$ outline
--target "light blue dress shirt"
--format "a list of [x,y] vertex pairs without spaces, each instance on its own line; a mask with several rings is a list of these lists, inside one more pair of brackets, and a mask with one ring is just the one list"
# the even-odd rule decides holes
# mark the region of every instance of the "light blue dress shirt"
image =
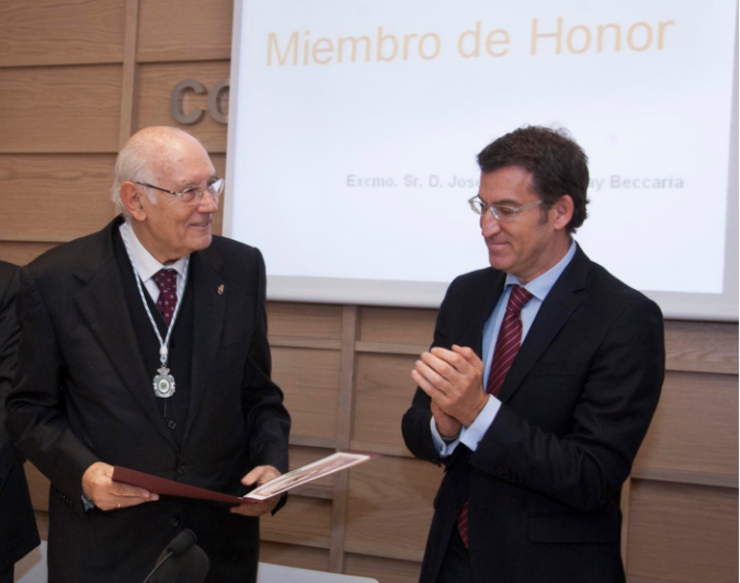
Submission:
[[[522,329],[522,343],[523,343],[542,304],[550,291],[571,261],[576,251],[576,243],[572,240],[568,252],[554,267],[523,286],[533,296],[521,311]],[[479,443],[494,420],[501,406],[501,401],[490,394],[487,403],[474,422],[467,428],[463,427],[459,439],[447,444],[442,440],[433,417],[431,421],[432,434],[436,449],[443,458],[451,454],[460,442],[465,444],[471,451],[475,451]],[[504,291],[484,326],[482,351],[484,368],[483,386],[486,387],[495,350],[495,346],[509,299],[512,285],[521,285],[516,276],[507,273]]]

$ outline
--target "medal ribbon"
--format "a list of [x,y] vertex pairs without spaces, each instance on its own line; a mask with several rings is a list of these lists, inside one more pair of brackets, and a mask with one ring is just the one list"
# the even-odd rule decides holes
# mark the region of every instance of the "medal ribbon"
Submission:
[[190,257],[188,256],[185,263],[183,277],[184,283],[182,291],[179,295],[165,339],[163,340],[147,302],[144,293],[141,283],[141,279],[136,268],[130,248],[128,240],[128,232],[129,224],[125,223],[121,232],[125,247],[133,269],[138,290],[145,309],[160,344],[160,360],[162,368],[166,368],[168,357],[168,347],[172,331],[174,327],[185,292],[185,286],[187,282],[187,277]]

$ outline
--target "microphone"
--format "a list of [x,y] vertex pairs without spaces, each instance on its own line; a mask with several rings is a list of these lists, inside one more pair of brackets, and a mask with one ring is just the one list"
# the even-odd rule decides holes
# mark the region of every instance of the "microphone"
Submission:
[[197,541],[197,537],[195,533],[189,529],[185,529],[176,536],[167,546],[160,557],[168,553],[175,558],[179,557],[191,548]]
[[142,583],[202,583],[208,574],[210,563],[208,558],[204,551],[196,545],[197,537],[193,531],[185,529],[170,542],[158,558],[154,568]]

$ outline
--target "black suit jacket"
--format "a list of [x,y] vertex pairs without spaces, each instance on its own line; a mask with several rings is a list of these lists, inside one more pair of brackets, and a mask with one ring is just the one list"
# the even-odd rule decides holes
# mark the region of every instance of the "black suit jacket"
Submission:
[[99,580],[129,582],[142,580],[168,542],[185,527],[193,529],[212,564],[208,581],[254,581],[258,556],[258,520],[231,514],[226,506],[171,498],[109,512],[83,510],[81,477],[96,460],[223,492],[238,493],[241,479],[252,467],[268,464],[286,472],[289,419],[280,389],[270,380],[271,363],[266,334],[264,263],[258,249],[215,236],[209,249],[191,254],[189,285],[194,296],[193,355],[189,413],[180,448],[173,438],[151,389],[154,372],[145,368],[133,329],[114,250],[120,218],[100,232],[51,250],[23,270],[18,302],[22,329],[17,377],[8,404],[8,427],[18,446],[51,481],[49,553],[50,582]]
[[19,267],[0,261],[0,572],[19,560],[40,543],[23,467],[23,459],[14,448],[4,426],[5,414],[5,399],[9,393],[17,362],[16,353],[20,331],[15,312],[15,300],[19,284]]
[[[656,304],[624,284],[587,258],[580,248],[542,305],[499,393],[503,406],[474,453],[462,444],[445,461],[446,473],[435,501],[435,510],[422,570],[421,582],[435,582],[461,504],[469,496],[469,556],[475,581],[601,583],[625,581],[620,555],[620,492],[657,405],[664,374],[664,348],[662,315]],[[483,326],[503,291],[505,274],[490,268],[458,277],[450,286],[438,316],[433,345],[449,348],[453,344],[471,347],[481,356]],[[403,435],[410,450],[421,459],[439,461],[431,436],[429,398],[419,389],[403,421]]]

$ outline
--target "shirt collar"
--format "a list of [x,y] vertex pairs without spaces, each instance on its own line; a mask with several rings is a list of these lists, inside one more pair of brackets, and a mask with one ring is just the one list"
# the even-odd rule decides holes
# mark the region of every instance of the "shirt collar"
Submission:
[[133,228],[127,220],[119,226],[119,230],[127,229],[128,241],[132,259],[135,267],[140,278],[145,283],[161,270],[165,268],[174,269],[180,277],[184,277],[184,272],[187,256],[181,258],[167,265],[163,265],[156,259],[151,254],[140,242]]
[[[554,285],[573,258],[575,254],[577,245],[572,239],[569,249],[563,258],[557,264],[547,271],[526,284],[522,286],[540,301],[544,300]],[[507,274],[505,284],[505,288],[511,285],[521,285],[517,277],[511,274]]]

